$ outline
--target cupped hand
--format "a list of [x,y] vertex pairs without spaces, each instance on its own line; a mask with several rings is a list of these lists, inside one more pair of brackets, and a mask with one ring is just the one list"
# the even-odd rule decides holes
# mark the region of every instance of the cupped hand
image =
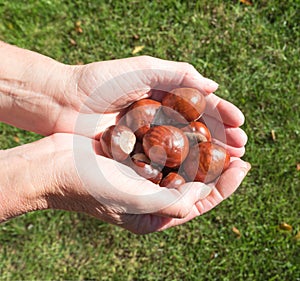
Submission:
[[73,80],[76,86],[72,93],[63,97],[62,104],[64,104],[54,132],[63,132],[74,133],[94,138],[107,127],[115,124],[120,112],[132,103],[137,100],[151,96],[154,90],[162,93],[169,90],[180,87],[192,87],[197,89],[205,95],[206,95],[207,103],[206,111],[203,117],[213,135],[214,139],[226,145],[232,156],[241,157],[244,153],[244,146],[247,141],[247,137],[243,130],[239,128],[244,123],[244,116],[237,107],[212,93],[217,90],[219,84],[209,79],[204,77],[191,65],[187,63],[168,61],[146,56],[99,62],[73,67]]
[[56,163],[49,168],[53,177],[50,181],[56,184],[47,184],[46,192],[47,208],[60,209],[86,213],[99,219],[122,227],[135,233],[143,234],[162,230],[177,225],[182,224],[212,209],[234,192],[243,180],[250,168],[249,164],[239,159],[233,158],[229,167],[222,175],[217,183],[207,185],[198,182],[184,184],[178,190],[163,188],[139,176],[130,168],[113,160],[101,156],[101,149],[98,141],[83,136],[68,134],[56,134],[39,141],[39,146],[45,146],[44,151],[50,151],[45,147],[50,146],[54,150],[53,159],[49,159],[49,163]]

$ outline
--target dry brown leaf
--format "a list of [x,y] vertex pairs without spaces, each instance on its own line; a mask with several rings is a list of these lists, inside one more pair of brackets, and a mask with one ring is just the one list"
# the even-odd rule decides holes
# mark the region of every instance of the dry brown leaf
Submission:
[[83,31],[81,27],[75,27],[75,31],[78,33],[83,33]]
[[71,45],[75,46],[77,44],[75,40],[71,38],[70,37],[69,41],[71,44]]
[[296,169],[298,170],[296,171],[300,171],[300,163],[297,163]]
[[132,50],[132,55],[136,54],[143,50],[145,46],[143,45],[139,46],[134,47],[133,52]]
[[20,141],[19,137],[15,136],[14,135],[13,139],[15,142],[20,143]]
[[293,227],[290,225],[284,222],[280,224],[279,225],[279,229],[287,231],[292,231]]
[[240,232],[238,228],[237,230],[237,228],[233,226],[232,229],[233,233],[237,235],[239,238],[241,236],[241,232]]

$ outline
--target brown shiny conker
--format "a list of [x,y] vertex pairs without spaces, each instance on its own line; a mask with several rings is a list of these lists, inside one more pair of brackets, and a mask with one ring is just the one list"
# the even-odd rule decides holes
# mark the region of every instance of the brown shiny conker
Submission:
[[153,121],[158,110],[161,106],[161,103],[157,101],[150,99],[142,99],[138,101],[137,101],[130,106],[125,116],[125,120],[126,124],[135,134],[137,138],[137,139],[141,140],[144,135],[150,128],[151,124]]
[[206,106],[206,101],[204,95],[196,89],[192,88],[178,88],[166,94],[162,100],[163,109],[168,116],[172,119],[178,121],[176,122],[181,122],[185,123],[186,121],[190,122],[195,121],[200,118],[204,111]]
[[136,173],[145,178],[156,184],[159,184],[163,176],[161,170],[157,167],[152,166],[151,163],[150,159],[143,153],[137,153],[132,156],[130,166]]
[[165,126],[157,126],[150,128],[144,136],[143,141],[143,148],[146,155],[155,163],[169,167],[173,168],[179,166],[184,160],[186,158],[189,151],[189,143],[187,138],[181,129],[171,126]]
[[201,142],[205,142],[206,141],[210,142],[211,140],[211,134],[209,130],[205,124],[201,122],[197,121],[194,121],[189,124],[189,125],[182,128],[182,131],[185,133],[189,140],[189,142],[191,146]]
[[198,181],[208,183],[213,181],[220,176],[222,172],[228,168],[230,160],[230,156],[226,149],[216,144],[209,142],[202,142],[190,148],[189,154],[183,164],[183,169],[191,181]]
[[184,178],[179,174],[176,172],[171,172],[165,176],[160,183],[160,186],[164,187],[173,188],[177,189],[178,188],[186,182]]
[[123,125],[113,125],[105,129],[100,138],[100,142],[101,146],[103,152],[106,157],[114,159],[119,162],[126,160],[129,155],[133,150],[136,142],[136,138],[134,134],[131,129]]

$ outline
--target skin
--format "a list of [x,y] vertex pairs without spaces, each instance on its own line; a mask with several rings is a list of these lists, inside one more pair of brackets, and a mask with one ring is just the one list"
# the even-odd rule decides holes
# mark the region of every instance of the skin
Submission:
[[[244,153],[247,136],[240,127],[244,121],[244,116],[237,107],[213,94],[219,87],[215,82],[200,75],[192,65],[186,63],[167,61],[146,56],[99,62],[78,66],[66,65],[39,54],[0,42],[0,121],[20,128],[38,133],[44,136],[41,140],[14,148],[0,151],[1,170],[0,174],[0,222],[28,212],[47,209],[61,209],[78,212],[83,212],[107,222],[118,225],[134,233],[143,234],[163,230],[186,222],[209,211],[231,195],[240,185],[250,168],[250,164],[240,159]],[[178,87],[194,87],[206,95],[208,105],[204,117],[212,130],[214,140],[226,146],[231,155],[231,164],[216,183],[207,185],[200,183],[187,183],[175,190],[160,187],[140,177],[126,166],[101,156],[101,150],[97,136],[107,127],[116,123],[125,108],[136,100],[147,97],[151,98],[150,89],[169,90]]]

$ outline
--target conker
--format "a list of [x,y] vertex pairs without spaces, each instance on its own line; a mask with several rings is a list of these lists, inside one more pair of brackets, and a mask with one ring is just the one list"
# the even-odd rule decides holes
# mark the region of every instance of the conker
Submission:
[[226,149],[216,144],[209,142],[202,142],[190,148],[189,154],[183,164],[183,168],[186,174],[190,180],[194,181],[198,181],[206,183],[214,181],[218,177],[219,177],[224,170],[228,168],[230,160],[230,156]]
[[133,132],[127,127],[123,125],[113,125],[105,129],[100,138],[101,147],[105,156],[114,159],[119,162],[125,161],[131,152],[132,152],[136,142],[136,138]]
[[132,156],[130,166],[136,173],[145,178],[156,184],[160,183],[161,180],[163,176],[162,172],[158,168],[151,165],[151,162],[149,158],[143,153],[137,153]]
[[211,135],[209,130],[205,124],[201,122],[197,121],[193,121],[187,126],[182,128],[182,130],[188,138],[191,146],[201,142],[206,142],[206,141],[210,142],[211,140]]
[[144,136],[143,141],[143,148],[146,155],[155,163],[169,167],[173,168],[179,166],[184,160],[186,158],[189,151],[189,143],[187,138],[181,129],[171,126],[156,126],[151,128],[150,128]]
[[170,172],[169,174],[164,177],[160,183],[160,186],[164,187],[173,188],[177,189],[178,188],[186,182],[184,178],[176,172]]
[[178,121],[176,122],[181,122],[185,123],[186,121],[190,122],[195,121],[200,118],[204,111],[206,106],[206,102],[205,98],[202,93],[200,93],[197,89],[191,88],[177,88],[172,91],[164,96],[162,100],[163,109],[168,116],[172,119]]
[[155,115],[157,111],[161,106],[161,103],[157,101],[150,99],[144,99],[137,101],[130,106],[126,114],[125,118],[126,124],[135,134],[137,138],[137,139],[141,140],[144,135],[150,128],[152,122],[153,122]]

